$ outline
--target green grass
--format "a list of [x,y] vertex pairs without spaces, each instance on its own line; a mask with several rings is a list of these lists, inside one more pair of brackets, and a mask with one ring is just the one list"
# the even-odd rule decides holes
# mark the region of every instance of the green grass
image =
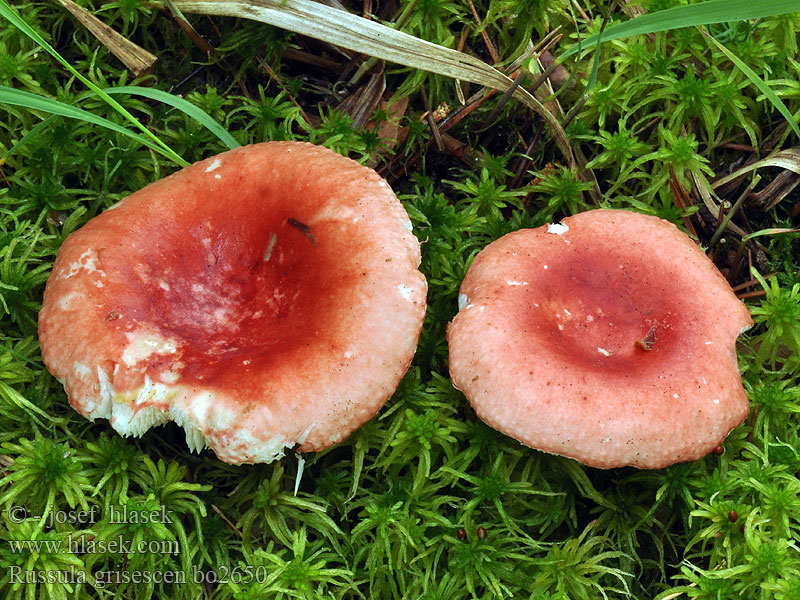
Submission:
[[[483,27],[479,29],[465,0],[374,1],[372,12],[407,33],[455,49],[464,31],[467,52],[490,62],[483,30],[505,66],[558,25],[564,37],[553,50],[573,77],[557,98],[565,114],[575,109],[565,137],[587,170],[570,169],[549,125],[512,98],[487,128],[498,94],[445,132],[462,145],[440,152],[423,115],[425,105],[459,107],[457,84],[467,99],[480,89],[442,76],[394,64],[384,65],[387,95],[408,96],[403,141],[384,140],[338,106],[344,96],[376,123],[387,119],[392,107],[373,106],[357,87],[342,86],[363,59],[254,21],[186,15],[217,52],[209,56],[198,49],[159,3],[81,1],[101,19],[159,57],[152,74],[135,79],[57,3],[14,2],[22,23],[0,25],[0,570],[0,597],[12,599],[124,599],[421,598],[621,599],[800,599],[800,241],[790,230],[798,226],[799,188],[780,187],[782,169],[767,166],[735,183],[712,187],[714,181],[769,153],[800,144],[794,131],[800,108],[800,13],[780,14],[786,2],[739,3],[774,14],[719,13],[713,2],[691,2],[670,30],[641,21],[639,31],[617,7],[598,47],[593,44],[609,5],[598,1],[472,0]],[[90,423],[71,410],[62,387],[42,366],[35,326],[45,282],[60,244],[70,232],[133,191],[190,163],[238,145],[270,139],[310,140],[377,167],[402,197],[422,245],[422,269],[429,282],[428,311],[414,362],[394,396],[376,417],[342,444],[307,459],[298,494],[293,494],[298,462],[293,456],[271,465],[234,467],[187,451],[182,432],[173,424],[151,431],[142,439],[122,439],[103,422]],[[738,343],[739,359],[753,413],[725,441],[722,453],[658,471],[598,470],[526,448],[481,423],[448,379],[445,328],[457,311],[458,287],[475,253],[505,233],[592,208],[598,204],[656,214],[684,227],[690,222],[718,265],[745,293],[756,324]],[[172,523],[112,524],[109,507],[173,511]],[[11,583],[15,567],[33,572],[87,574],[86,581]],[[776,200],[768,211],[742,192],[775,184]],[[129,579],[165,572],[184,573],[186,585]],[[18,550],[21,540],[62,542],[62,549]],[[684,0],[645,0],[646,10],[678,10]],[[153,551],[120,553],[109,543],[148,543]],[[722,200],[739,207],[730,219],[708,212]],[[83,535],[96,544],[88,553],[63,547]],[[57,511],[74,511],[72,521],[47,524]],[[535,81],[540,70],[527,62],[523,86]],[[298,60],[297,56],[324,58],[324,68]],[[81,522],[81,511],[100,517],[95,523]],[[347,8],[360,15],[362,2],[346,2]],[[691,202],[675,202],[681,187]],[[40,48],[44,40],[60,58]],[[0,15],[14,14],[3,2]]]

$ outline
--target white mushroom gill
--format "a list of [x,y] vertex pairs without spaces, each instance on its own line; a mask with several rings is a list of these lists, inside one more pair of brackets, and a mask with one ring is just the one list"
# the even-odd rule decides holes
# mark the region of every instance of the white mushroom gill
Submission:
[[187,446],[189,447],[190,451],[200,453],[206,446],[206,439],[202,432],[181,409],[172,404],[169,410],[170,419],[184,429]]

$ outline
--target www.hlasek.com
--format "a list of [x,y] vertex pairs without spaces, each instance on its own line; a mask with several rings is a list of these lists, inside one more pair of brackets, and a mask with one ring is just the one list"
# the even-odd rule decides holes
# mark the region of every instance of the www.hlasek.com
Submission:
[[[195,583],[224,583],[247,584],[253,582],[264,583],[268,574],[265,567],[244,566],[232,568],[221,566],[215,571],[192,567],[192,572],[188,574],[182,570],[115,570],[88,572],[73,565],[64,570],[47,570],[25,569],[21,566],[13,565],[9,567],[9,584],[89,584],[101,589],[108,585],[135,584],[179,584],[186,583],[189,575]],[[122,555],[139,554],[177,555],[181,552],[177,540],[127,540],[121,535],[108,539],[100,539],[86,533],[74,532],[61,539],[29,540],[6,540],[13,554],[118,554]],[[171,513],[162,506],[159,510],[131,511],[125,506],[109,506],[108,520],[112,523],[173,523]],[[92,524],[98,521],[97,506],[88,511],[49,511],[45,516],[47,530],[55,523],[80,525]],[[42,515],[30,516],[24,507],[15,506],[6,511],[9,522],[19,524],[29,518],[40,520]]]

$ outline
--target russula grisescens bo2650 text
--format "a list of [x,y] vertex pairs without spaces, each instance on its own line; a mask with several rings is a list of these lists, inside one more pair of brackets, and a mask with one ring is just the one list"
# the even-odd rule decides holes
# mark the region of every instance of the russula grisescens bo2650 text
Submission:
[[749,312],[713,264],[690,238],[668,221],[627,211],[600,209],[565,218],[562,223],[511,233],[490,244],[475,258],[460,288],[460,311],[449,326],[450,370],[454,385],[466,395],[480,417],[490,425],[533,448],[574,458],[588,465],[603,468],[629,465],[642,468],[657,468],[702,457],[715,447],[748,415],[748,402],[740,379],[735,348],[736,337],[753,324]]
[[373,171],[327,149],[303,143],[275,142],[242,147],[196,163],[129,196],[68,237],[61,248],[45,291],[38,332],[45,365],[64,384],[73,408],[89,419],[106,418],[123,435],[141,435],[152,426],[172,420],[184,428],[190,448],[210,447],[221,460],[232,463],[270,462],[294,446],[300,451],[317,451],[337,443],[375,414],[393,392],[413,357],[425,311],[426,283],[418,268],[421,254],[407,214],[385,181]]

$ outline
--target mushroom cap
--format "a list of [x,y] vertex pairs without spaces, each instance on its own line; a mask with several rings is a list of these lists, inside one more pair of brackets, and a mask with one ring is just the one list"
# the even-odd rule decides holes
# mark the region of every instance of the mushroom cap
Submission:
[[86,224],[63,242],[46,288],[38,327],[43,359],[50,372],[64,384],[72,406],[88,419],[109,418],[113,428],[124,435],[140,435],[152,426],[172,420],[184,428],[191,449],[209,446],[221,460],[232,463],[270,462],[298,444],[298,451],[317,451],[333,445],[371,418],[392,394],[412,360],[424,316],[427,284],[419,270],[420,250],[407,213],[385,181],[372,170],[324,148],[305,143],[271,142],[238,148],[194,164],[140,190]]
[[630,465],[641,468],[661,468],[677,462],[699,459],[719,444],[748,414],[748,401],[742,386],[735,348],[736,337],[753,324],[749,312],[702,250],[673,224],[658,218],[621,210],[597,209],[564,219],[563,223],[510,233],[492,243],[477,255],[460,287],[459,312],[448,328],[451,378],[455,387],[463,391],[481,420],[532,448],[569,457],[594,467],[607,468]]

